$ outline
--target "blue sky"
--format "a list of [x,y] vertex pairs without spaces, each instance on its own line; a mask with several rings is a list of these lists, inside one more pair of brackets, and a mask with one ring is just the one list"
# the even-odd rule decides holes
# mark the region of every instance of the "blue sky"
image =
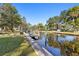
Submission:
[[11,4],[16,7],[18,11],[21,15],[26,17],[27,22],[32,24],[32,25],[42,22],[44,24],[45,24],[47,20],[51,17],[59,15],[61,11],[66,10],[69,8],[76,6],[79,6],[79,3],[13,3],[15,4]]

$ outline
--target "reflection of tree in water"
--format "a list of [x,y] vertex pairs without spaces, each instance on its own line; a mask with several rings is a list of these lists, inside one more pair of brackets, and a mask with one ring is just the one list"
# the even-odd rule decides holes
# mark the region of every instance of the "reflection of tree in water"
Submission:
[[56,39],[56,34],[50,33],[51,34],[47,34],[47,37],[49,46],[58,47],[59,47],[59,44]]
[[[63,44],[62,43],[58,41],[58,35],[56,34],[51,34],[53,33],[47,35],[48,39],[48,43],[50,47],[51,46],[55,48],[60,48],[62,52],[60,53],[64,55],[65,54]],[[64,36],[63,35],[63,37],[64,37]]]
[[78,56],[79,54],[79,41],[77,40],[72,41],[68,42],[69,41],[63,42],[64,47],[63,45],[64,49],[65,52],[67,54],[65,55],[72,56],[70,55],[74,56]]
[[79,54],[79,40],[69,41],[59,42],[55,39],[58,39],[54,37],[56,37],[56,34],[47,34],[48,42],[49,46],[55,47],[56,48],[60,48],[61,50],[61,55],[74,56],[78,56]]

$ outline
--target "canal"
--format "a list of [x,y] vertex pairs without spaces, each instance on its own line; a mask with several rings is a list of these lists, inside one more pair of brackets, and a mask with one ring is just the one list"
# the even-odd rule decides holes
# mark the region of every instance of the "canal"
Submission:
[[40,36],[39,40],[37,41],[40,46],[46,48],[51,54],[55,56],[59,56],[66,55],[64,52],[65,47],[64,49],[64,47],[62,48],[61,48],[63,44],[63,42],[68,41],[68,42],[73,41],[76,37],[75,36],[67,35],[53,34],[48,34],[42,33]]

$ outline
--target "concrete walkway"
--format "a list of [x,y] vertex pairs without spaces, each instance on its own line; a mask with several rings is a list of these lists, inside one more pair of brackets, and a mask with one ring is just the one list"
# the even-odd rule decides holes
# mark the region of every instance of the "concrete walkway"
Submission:
[[25,36],[29,42],[32,46],[32,47],[38,56],[54,56],[52,54],[48,52],[45,48],[42,47],[34,40],[27,34],[25,34]]

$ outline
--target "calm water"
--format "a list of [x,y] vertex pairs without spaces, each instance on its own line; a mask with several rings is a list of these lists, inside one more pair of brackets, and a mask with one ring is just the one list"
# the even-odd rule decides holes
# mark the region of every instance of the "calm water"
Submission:
[[[48,43],[48,40],[46,35],[42,35],[40,39],[38,40],[38,44],[42,47],[46,48],[50,53],[56,56],[61,56],[61,49],[60,48],[56,48],[52,46],[51,47]],[[75,39],[75,36],[63,35],[65,36],[57,35],[59,36],[54,36],[54,39],[58,39],[57,40],[57,41],[62,42],[66,40],[69,41],[71,41]],[[53,35],[52,34],[52,36],[53,36]],[[56,37],[57,37],[58,38],[56,38]]]

